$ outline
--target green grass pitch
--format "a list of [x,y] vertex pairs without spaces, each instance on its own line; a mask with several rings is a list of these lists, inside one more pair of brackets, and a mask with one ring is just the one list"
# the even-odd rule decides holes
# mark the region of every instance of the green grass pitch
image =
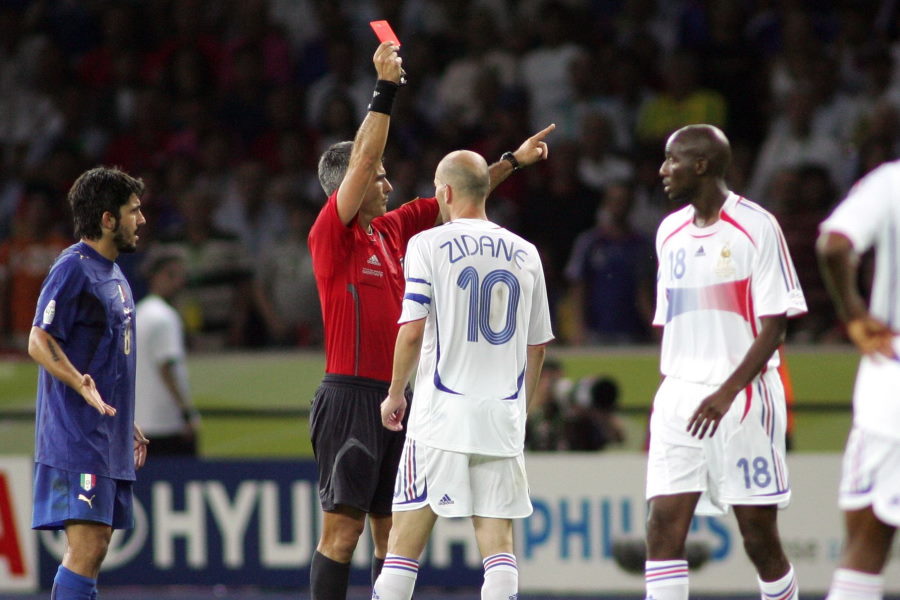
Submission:
[[[284,353],[230,354],[191,356],[189,365],[192,391],[199,410],[214,408],[307,410],[324,369],[324,357],[318,352],[289,352]],[[797,405],[843,403],[847,411],[816,413],[803,411],[796,414],[795,445],[798,451],[838,451],[842,448],[850,423],[849,405],[858,356],[849,347],[825,348],[788,348],[788,362],[793,380]],[[276,416],[270,417],[204,417],[200,451],[207,457],[311,457],[307,418],[299,416]],[[644,410],[649,406],[659,381],[657,347],[626,350],[568,350],[551,348],[548,353],[561,359],[570,378],[599,374],[612,375],[619,383],[622,394],[621,405],[638,411],[626,417],[630,436],[625,449],[641,448],[646,419]],[[28,360],[6,360],[0,363],[0,454],[31,454],[33,446],[33,423],[31,419],[16,419],[2,416],[2,410],[21,410],[33,407],[36,381],[36,366]]]

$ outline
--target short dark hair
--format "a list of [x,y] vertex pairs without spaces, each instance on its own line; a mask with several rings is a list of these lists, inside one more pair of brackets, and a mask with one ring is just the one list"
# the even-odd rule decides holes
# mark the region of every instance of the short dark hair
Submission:
[[133,177],[115,167],[96,167],[81,174],[69,190],[68,200],[72,210],[75,237],[96,240],[102,237],[102,217],[105,212],[111,212],[118,220],[120,207],[128,202],[132,195],[141,196],[144,190],[144,184],[142,180]]
[[182,249],[172,246],[160,245],[162,246],[154,246],[146,255],[140,266],[139,271],[146,279],[150,279],[169,265],[176,262],[186,263],[186,254]]
[[325,192],[327,196],[331,196],[339,187],[346,174],[348,168],[353,145],[353,141],[344,141],[333,144],[325,151],[320,158],[318,165],[318,176],[320,184]]

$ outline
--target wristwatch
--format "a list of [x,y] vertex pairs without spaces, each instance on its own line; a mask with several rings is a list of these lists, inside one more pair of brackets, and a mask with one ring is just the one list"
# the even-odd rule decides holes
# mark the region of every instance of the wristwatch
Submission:
[[513,171],[519,171],[522,167],[519,162],[511,151],[505,151],[501,156],[501,160],[505,160],[509,162],[513,167]]

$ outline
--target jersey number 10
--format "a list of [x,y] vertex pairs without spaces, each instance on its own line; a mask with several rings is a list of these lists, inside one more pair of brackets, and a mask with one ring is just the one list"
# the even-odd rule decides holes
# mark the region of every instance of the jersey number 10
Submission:
[[[480,333],[491,345],[502,345],[512,338],[516,330],[516,316],[520,293],[520,285],[518,280],[511,272],[501,269],[490,271],[481,282],[476,268],[470,266],[463,269],[457,280],[458,287],[469,290],[467,330],[467,341],[477,343]],[[493,290],[495,285],[505,285],[508,289],[504,327],[498,331],[493,330],[491,324]]]

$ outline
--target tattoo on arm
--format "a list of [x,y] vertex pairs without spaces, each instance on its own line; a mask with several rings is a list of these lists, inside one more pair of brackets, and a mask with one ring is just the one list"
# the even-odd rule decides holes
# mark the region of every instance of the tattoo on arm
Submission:
[[59,356],[56,350],[54,342],[52,340],[48,340],[47,343],[49,351],[54,362],[59,362],[60,360]]

